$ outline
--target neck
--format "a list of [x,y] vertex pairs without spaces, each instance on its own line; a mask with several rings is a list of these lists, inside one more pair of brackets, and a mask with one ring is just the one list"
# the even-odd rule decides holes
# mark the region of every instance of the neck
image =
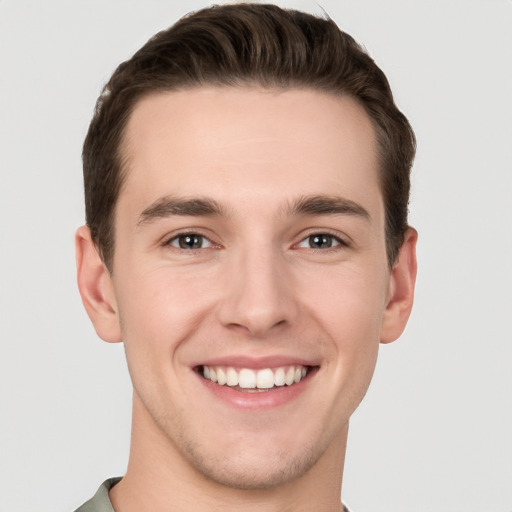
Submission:
[[342,512],[340,498],[348,425],[340,435],[305,473],[280,486],[251,489],[237,488],[214,481],[194,468],[145,412],[139,402],[134,398],[134,407],[130,456],[126,475],[109,493],[115,512],[133,512],[141,510],[151,510],[155,512],[166,512],[171,509],[176,512],[195,512],[199,510],[236,510],[240,512],[252,512],[264,510],[268,512],[281,512],[303,510],[314,510],[320,512]]

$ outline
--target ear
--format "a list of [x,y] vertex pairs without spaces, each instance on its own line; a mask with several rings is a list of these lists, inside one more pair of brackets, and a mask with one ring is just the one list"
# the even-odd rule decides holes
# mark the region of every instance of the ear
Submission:
[[121,342],[122,338],[116,300],[111,276],[99,254],[95,245],[92,240],[89,228],[83,225],[76,231],[75,241],[77,272],[77,281],[82,301],[99,337],[108,342]]
[[392,268],[389,282],[387,302],[382,322],[380,335],[381,343],[389,343],[396,340],[402,333],[406,325],[412,309],[417,268],[416,253],[416,245],[418,236],[417,231],[413,228],[408,228],[396,260]]

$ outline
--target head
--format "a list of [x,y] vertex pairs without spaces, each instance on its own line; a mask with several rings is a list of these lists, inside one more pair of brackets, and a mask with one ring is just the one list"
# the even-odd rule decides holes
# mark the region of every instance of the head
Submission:
[[407,218],[410,187],[410,172],[415,152],[415,136],[406,118],[395,105],[389,84],[384,74],[362,47],[349,35],[341,31],[332,20],[319,18],[297,11],[282,10],[275,5],[218,5],[189,15],[170,28],[155,35],[130,59],[117,68],[99,98],[83,149],[86,219],[94,241],[110,271],[115,245],[114,217],[117,200],[122,189],[125,173],[122,141],[126,125],[135,106],[141,99],[154,93],[210,86],[242,87],[255,86],[272,89],[309,89],[352,98],[361,105],[371,120],[377,139],[379,158],[379,179],[386,212],[386,247],[389,266],[394,263],[408,226]]
[[79,287],[86,307],[100,337],[108,341],[123,341],[134,388],[134,433],[131,453],[139,466],[151,462],[150,474],[170,472],[190,481],[215,482],[229,488],[268,489],[313,477],[320,483],[342,461],[349,417],[367,391],[380,343],[392,341],[401,334],[411,309],[415,272],[415,232],[406,226],[410,171],[415,139],[405,117],[395,108],[386,78],[364,51],[331,21],[263,5],[233,5],[206,9],[187,17],[150,40],[136,55],[117,69],[101,97],[85,143],[84,154],[87,224],[77,235]]

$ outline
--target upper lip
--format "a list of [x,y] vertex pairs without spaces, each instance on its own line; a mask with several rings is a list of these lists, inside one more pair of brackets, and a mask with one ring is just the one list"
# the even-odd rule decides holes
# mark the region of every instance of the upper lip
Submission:
[[318,366],[319,364],[317,360],[285,355],[271,355],[260,357],[249,357],[245,355],[231,355],[225,356],[213,357],[198,361],[193,367],[204,366],[222,366],[238,368],[258,369],[271,368],[286,366]]

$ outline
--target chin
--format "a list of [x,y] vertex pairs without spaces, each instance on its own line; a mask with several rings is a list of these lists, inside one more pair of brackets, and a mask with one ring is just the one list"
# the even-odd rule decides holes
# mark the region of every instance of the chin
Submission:
[[275,454],[271,455],[266,454],[262,456],[261,452],[253,457],[247,453],[232,454],[222,458],[217,455],[212,455],[208,457],[202,456],[196,453],[195,447],[188,446],[187,451],[189,463],[201,474],[213,483],[227,487],[245,490],[262,490],[280,487],[298,479],[309,471],[315,464],[321,455],[311,448],[304,450],[300,453],[296,453],[293,457],[288,454]]

